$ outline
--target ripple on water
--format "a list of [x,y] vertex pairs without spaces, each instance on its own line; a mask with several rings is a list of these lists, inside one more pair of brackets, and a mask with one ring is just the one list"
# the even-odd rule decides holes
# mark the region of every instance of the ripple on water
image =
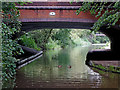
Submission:
[[[55,50],[48,51],[40,58],[27,65],[24,67],[23,67],[17,71],[16,82],[16,87],[14,88],[52,88],[57,87],[62,88],[66,87],[71,88],[114,88],[118,87],[118,79],[119,81],[118,75],[114,74],[101,74],[100,72],[96,72],[91,69],[85,65],[85,59],[86,55],[89,50],[89,48],[87,47],[76,47],[74,48],[69,48],[62,50],[53,51]],[[67,68],[70,64],[71,68]],[[58,67],[59,65],[63,66],[59,68]]]

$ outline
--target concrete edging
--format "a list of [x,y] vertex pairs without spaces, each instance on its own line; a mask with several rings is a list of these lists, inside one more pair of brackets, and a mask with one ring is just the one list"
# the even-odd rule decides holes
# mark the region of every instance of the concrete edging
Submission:
[[[98,69],[99,70],[106,72],[108,72],[120,74],[120,72],[109,70],[108,71],[107,67],[103,66],[104,67],[107,69],[103,69],[99,67],[96,67],[101,64],[97,64],[92,62],[92,65],[89,65],[89,67]],[[115,67],[113,68],[117,68],[119,67]],[[94,65],[93,66],[93,64],[94,64]]]
[[17,69],[19,69],[24,66],[39,58],[42,56],[43,52],[44,51],[41,51],[36,54],[24,59],[19,61],[16,63]]

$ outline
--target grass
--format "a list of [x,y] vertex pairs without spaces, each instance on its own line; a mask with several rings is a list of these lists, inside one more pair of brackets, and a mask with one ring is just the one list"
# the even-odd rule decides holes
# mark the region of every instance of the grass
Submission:
[[120,67],[115,67],[111,65],[106,67],[107,66],[100,65],[102,64],[98,65],[100,64],[95,64],[93,63],[92,65],[93,67],[103,71],[108,72],[119,73],[120,75]]

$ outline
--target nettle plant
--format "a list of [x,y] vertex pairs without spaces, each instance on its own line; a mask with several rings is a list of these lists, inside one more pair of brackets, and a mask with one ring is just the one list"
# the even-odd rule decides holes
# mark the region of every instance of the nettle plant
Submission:
[[[94,23],[93,27],[91,29],[94,31],[98,31],[102,26],[106,26],[108,28],[112,27],[110,26],[115,26],[118,21],[119,21],[120,17],[120,4],[119,0],[117,1],[119,2],[94,2],[94,0],[91,2],[84,2],[82,3],[82,7],[77,10],[77,14],[78,14],[82,11],[87,12],[85,11],[90,11],[91,13],[92,14],[96,16],[96,17],[100,17],[99,18],[96,23]],[[120,28],[120,24],[119,27],[117,28]]]
[[[17,61],[18,60],[14,57],[21,54],[22,53],[24,53],[19,44],[17,43],[18,39],[17,37],[17,39],[13,39],[13,36],[14,34],[19,32],[20,30],[21,23],[18,19],[18,18],[20,14],[18,10],[15,6],[16,4],[13,2],[2,2],[2,18],[3,16],[2,25],[2,80],[3,88],[10,88],[14,86],[15,76],[16,72],[15,68],[16,70],[16,64],[15,64]],[[20,2],[19,4],[21,4]]]

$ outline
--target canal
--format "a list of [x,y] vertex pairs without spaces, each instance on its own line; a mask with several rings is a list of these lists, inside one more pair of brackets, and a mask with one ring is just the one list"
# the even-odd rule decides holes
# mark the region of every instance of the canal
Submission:
[[87,53],[90,49],[91,48],[87,46],[85,47],[82,47],[78,46],[73,48],[68,48],[60,50],[50,50],[45,52],[43,56],[29,64],[17,70],[16,79],[16,84],[15,88],[118,88],[118,80],[119,82],[118,74],[108,73],[104,73],[104,74],[97,71],[92,70],[92,69],[85,65],[85,61]]

